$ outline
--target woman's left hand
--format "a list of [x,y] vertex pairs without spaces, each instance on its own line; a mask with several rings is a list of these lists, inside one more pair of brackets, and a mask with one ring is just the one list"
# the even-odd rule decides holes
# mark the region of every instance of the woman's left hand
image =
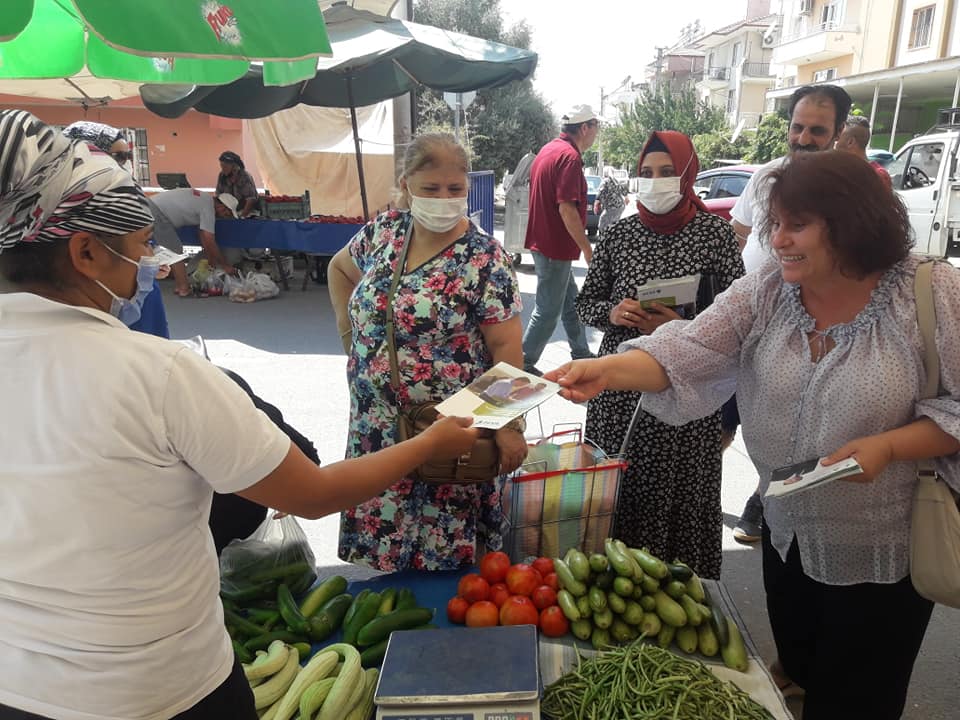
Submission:
[[512,472],[521,466],[527,455],[527,445],[523,433],[516,430],[502,428],[495,432],[495,441],[500,453],[500,472],[505,474]]
[[157,272],[156,279],[160,280],[164,279],[169,276],[172,268],[168,265],[160,265]]
[[863,473],[842,479],[853,482],[871,482],[876,479],[893,459],[893,449],[889,441],[881,435],[873,435],[856,439],[846,444],[822,460],[824,466],[830,465],[853,456],[863,469]]

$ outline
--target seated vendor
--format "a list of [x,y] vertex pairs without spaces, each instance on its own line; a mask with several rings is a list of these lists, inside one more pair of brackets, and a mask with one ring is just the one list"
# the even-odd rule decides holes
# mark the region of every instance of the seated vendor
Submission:
[[[218,177],[215,194],[217,197],[225,193],[233,196],[239,202],[235,212],[241,219],[250,215],[257,207],[258,195],[255,183],[252,176],[246,170],[243,162],[239,155],[231,151],[224,151],[219,158],[221,171]],[[234,213],[217,199],[215,203],[216,216],[224,218],[234,217]]]
[[[198,238],[211,265],[220,269],[229,274],[236,274],[236,269],[217,245],[215,239],[215,221],[214,198],[210,195],[191,188],[178,188],[153,195],[149,200],[155,218],[154,237],[158,244],[178,253],[184,249],[176,231],[182,227],[198,227]],[[182,297],[188,296],[190,291],[185,262],[181,262],[171,266],[176,285],[175,293]]]

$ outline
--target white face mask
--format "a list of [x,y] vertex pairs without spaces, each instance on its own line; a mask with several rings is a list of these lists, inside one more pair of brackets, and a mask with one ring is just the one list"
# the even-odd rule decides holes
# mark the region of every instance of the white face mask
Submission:
[[637,199],[649,212],[656,214],[664,214],[675,208],[682,198],[681,185],[681,180],[680,176],[661,178],[639,178],[637,188]]
[[410,211],[413,218],[429,231],[439,233],[446,232],[454,228],[461,219],[466,215],[468,204],[467,197],[445,198],[433,198],[416,196],[411,194]]

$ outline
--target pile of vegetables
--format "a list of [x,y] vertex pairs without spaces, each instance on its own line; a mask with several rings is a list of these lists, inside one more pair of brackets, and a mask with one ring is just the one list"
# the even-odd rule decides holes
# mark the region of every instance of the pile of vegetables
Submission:
[[674,643],[687,654],[698,652],[709,657],[720,654],[726,666],[744,672],[748,669],[747,653],[739,628],[712,600],[700,579],[689,567],[679,562],[668,564],[643,549],[628,548],[620,540],[606,539],[603,552],[588,557],[577,549],[570,549],[564,559],[554,559],[554,567],[561,589],[557,595],[559,606],[570,621],[572,633],[581,640],[590,640],[595,649],[631,642],[641,635],[656,639],[662,649]]
[[612,648],[586,661],[578,656],[578,667],[546,688],[541,705],[542,716],[556,720],[582,720],[597,718],[608,720],[637,717],[682,720],[772,720],[771,714],[732,683],[722,681],[700,662],[683,658],[659,647],[640,641],[636,641],[624,647]]
[[377,669],[362,670],[360,654],[353,646],[343,643],[330,645],[319,652],[301,669],[299,649],[276,639],[265,651],[260,651],[252,662],[243,666],[244,673],[253,690],[256,707],[262,720],[289,720],[298,713],[299,720],[368,720],[373,711],[375,691],[379,674]]

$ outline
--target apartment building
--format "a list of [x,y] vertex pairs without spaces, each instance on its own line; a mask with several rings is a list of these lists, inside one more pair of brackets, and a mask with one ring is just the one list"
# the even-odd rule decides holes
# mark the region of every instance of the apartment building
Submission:
[[767,93],[768,109],[783,105],[796,86],[819,82],[832,82],[845,88],[859,108],[870,118],[874,130],[873,147],[894,151],[909,139],[935,125],[937,108],[957,106],[960,96],[960,14],[954,0],[781,0],[781,36],[773,51],[772,61],[778,69],[775,87]]
[[[774,84],[775,79],[771,72],[771,61],[779,22],[777,15],[764,15],[737,22],[704,35],[693,44],[695,48],[704,52],[704,69],[695,86],[698,94],[702,100],[725,111],[729,126],[738,130],[756,128],[766,108],[766,93]],[[767,2],[765,10],[770,9]]]

